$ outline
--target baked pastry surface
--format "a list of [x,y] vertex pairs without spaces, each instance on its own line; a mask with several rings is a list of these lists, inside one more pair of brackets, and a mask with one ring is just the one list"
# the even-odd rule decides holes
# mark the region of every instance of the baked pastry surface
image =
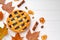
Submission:
[[25,11],[21,10],[16,10],[11,13],[10,14],[8,18],[7,19],[7,23],[9,28],[14,31],[19,33],[20,32],[26,31],[25,30],[28,26],[29,28],[30,22],[30,17]]

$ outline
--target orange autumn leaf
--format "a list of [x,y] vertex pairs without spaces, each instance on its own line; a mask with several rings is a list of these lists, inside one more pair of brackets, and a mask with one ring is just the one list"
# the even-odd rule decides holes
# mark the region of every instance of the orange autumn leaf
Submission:
[[30,30],[29,30],[26,36],[27,39],[30,40],[38,40],[39,34],[41,32],[37,32],[31,33]]
[[15,36],[16,37],[12,37],[12,40],[22,40],[24,38],[20,36],[18,32]]
[[8,29],[6,28],[6,24],[4,22],[4,28],[1,28],[0,26],[0,40],[2,40],[2,38],[8,34]]
[[4,10],[8,12],[9,13],[11,13],[14,9],[14,7],[12,7],[12,2],[10,2],[8,3],[3,5],[2,8]]

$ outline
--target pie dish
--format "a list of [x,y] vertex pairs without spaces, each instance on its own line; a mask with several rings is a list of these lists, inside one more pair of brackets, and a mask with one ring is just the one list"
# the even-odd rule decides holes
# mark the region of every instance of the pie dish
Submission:
[[11,30],[19,33],[20,32],[22,32],[26,30],[26,28],[28,28],[30,24],[30,16],[27,14],[28,13],[22,10],[16,10],[11,13],[10,14],[7,19],[7,22],[8,26]]

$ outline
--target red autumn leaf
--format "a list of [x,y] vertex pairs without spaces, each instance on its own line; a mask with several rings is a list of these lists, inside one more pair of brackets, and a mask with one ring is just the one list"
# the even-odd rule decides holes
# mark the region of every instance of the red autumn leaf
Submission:
[[27,39],[30,40],[38,40],[39,34],[41,32],[37,32],[31,33],[30,30],[29,30],[26,36]]
[[2,21],[4,16],[2,12],[0,10],[0,21]]
[[18,32],[15,36],[16,37],[12,37],[12,40],[22,40],[24,38],[20,36]]
[[14,9],[14,7],[12,7],[12,2],[10,2],[8,3],[3,5],[2,8],[4,10],[8,12],[9,13],[11,13]]

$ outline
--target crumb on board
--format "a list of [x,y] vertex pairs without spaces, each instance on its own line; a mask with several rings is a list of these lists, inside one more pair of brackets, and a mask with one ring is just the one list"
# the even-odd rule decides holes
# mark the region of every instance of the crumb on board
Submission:
[[25,6],[25,9],[28,10],[28,8],[29,7]]
[[31,18],[34,19],[34,16]]
[[44,28],[43,24],[41,27],[42,28]]
[[44,24],[45,22],[45,20],[42,16],[39,20],[41,24]]
[[33,15],[35,13],[31,10],[28,10],[28,13]]
[[47,35],[42,35],[41,38],[42,40],[46,40],[47,39]]

